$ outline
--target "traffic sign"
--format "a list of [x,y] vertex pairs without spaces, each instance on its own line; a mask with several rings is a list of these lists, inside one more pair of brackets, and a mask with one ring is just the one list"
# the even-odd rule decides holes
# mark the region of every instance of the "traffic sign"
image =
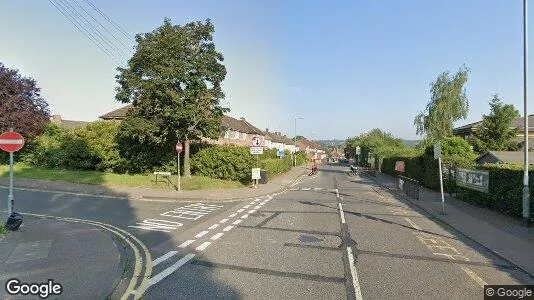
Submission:
[[253,180],[257,180],[261,179],[261,172],[260,174],[261,169],[259,168],[252,168],[252,178]]
[[434,159],[438,159],[441,155],[441,147],[439,143],[436,143],[434,146]]
[[175,145],[177,146],[175,147],[177,152],[180,153],[182,152],[183,148],[182,144],[179,142]]
[[24,144],[24,140],[23,136],[16,132],[11,131],[9,132],[4,132],[4,133],[0,135],[0,149],[7,152],[14,152],[18,151],[23,148]]
[[263,153],[263,147],[250,147],[250,153],[254,155],[262,155]]
[[256,146],[256,147],[261,145],[261,138],[258,136],[256,136],[252,138],[252,146]]

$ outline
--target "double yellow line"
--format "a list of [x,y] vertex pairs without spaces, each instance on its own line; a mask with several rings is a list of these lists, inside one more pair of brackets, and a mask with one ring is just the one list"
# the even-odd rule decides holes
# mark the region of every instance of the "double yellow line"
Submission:
[[[134,270],[128,286],[125,292],[121,297],[121,300],[125,300],[129,298],[134,290],[136,291],[133,299],[139,299],[145,291],[152,272],[152,259],[147,247],[138,239],[134,236],[126,231],[112,225],[100,222],[74,218],[61,217],[28,213],[22,213],[25,215],[43,218],[53,219],[76,223],[81,223],[99,227],[112,233],[127,243],[134,252],[135,260]],[[143,261],[145,266],[143,275],[141,275],[143,267]],[[138,283],[138,278],[142,278],[141,282]]]

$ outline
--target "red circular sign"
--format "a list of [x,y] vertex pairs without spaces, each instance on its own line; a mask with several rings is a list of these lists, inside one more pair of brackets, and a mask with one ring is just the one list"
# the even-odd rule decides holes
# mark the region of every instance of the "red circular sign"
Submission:
[[176,145],[176,151],[179,153],[181,153],[183,149],[183,147],[181,143],[179,141]]
[[0,149],[7,152],[14,152],[18,151],[23,148],[24,144],[24,140],[23,136],[16,132],[6,132],[0,135]]

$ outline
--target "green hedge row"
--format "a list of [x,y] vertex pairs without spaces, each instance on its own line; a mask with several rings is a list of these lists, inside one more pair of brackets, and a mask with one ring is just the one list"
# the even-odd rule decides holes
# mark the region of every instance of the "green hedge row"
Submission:
[[282,159],[278,158],[274,158],[266,159],[261,161],[261,168],[267,170],[269,177],[275,176],[284,173],[292,169],[292,163],[291,158],[290,156],[286,156],[286,157]]

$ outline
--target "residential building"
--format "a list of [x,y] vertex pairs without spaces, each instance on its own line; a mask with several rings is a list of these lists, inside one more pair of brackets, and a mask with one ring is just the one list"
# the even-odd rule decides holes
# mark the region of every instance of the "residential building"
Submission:
[[327,156],[325,152],[319,144],[315,142],[307,140],[306,138],[302,137],[300,137],[297,141],[297,146],[305,152],[310,160],[322,160],[326,159]]
[[[209,143],[220,144],[230,144],[244,146],[251,146],[253,137],[259,136],[261,140],[261,146],[266,146],[270,139],[265,137],[264,133],[250,123],[244,118],[236,119],[230,116],[224,115],[221,120],[221,136],[218,140],[207,139],[203,139]],[[127,105],[125,106],[100,116],[99,118],[106,120],[117,120],[119,121],[124,119],[128,110],[132,109],[133,105]]]
[[[461,137],[471,142],[474,138],[474,132],[476,131],[477,127],[481,125],[483,121],[480,121],[472,123],[459,127],[453,129],[453,135]],[[525,118],[521,117],[514,120],[513,124],[513,128],[517,128],[517,136],[514,140],[522,144],[524,143],[524,119]],[[534,146],[534,114],[528,116],[529,130],[529,148],[533,148],[531,147]]]
[[75,129],[83,126],[90,123],[91,122],[68,120],[62,119],[61,115],[57,114],[54,114],[50,119],[51,122],[65,128],[70,129]]
[[[524,160],[524,151],[490,151],[489,152],[481,156],[477,160],[477,165],[483,165],[487,163],[496,163],[503,164],[507,163],[514,164],[523,164]],[[529,164],[534,164],[534,152],[529,152]]]
[[295,148],[297,152],[298,150],[299,149],[295,147],[294,141],[285,135],[284,134],[283,136],[281,132],[272,132],[268,130],[270,129],[266,129],[263,133],[269,140],[268,144],[266,144],[266,147],[270,149],[279,149],[287,150],[291,153],[295,152]]

